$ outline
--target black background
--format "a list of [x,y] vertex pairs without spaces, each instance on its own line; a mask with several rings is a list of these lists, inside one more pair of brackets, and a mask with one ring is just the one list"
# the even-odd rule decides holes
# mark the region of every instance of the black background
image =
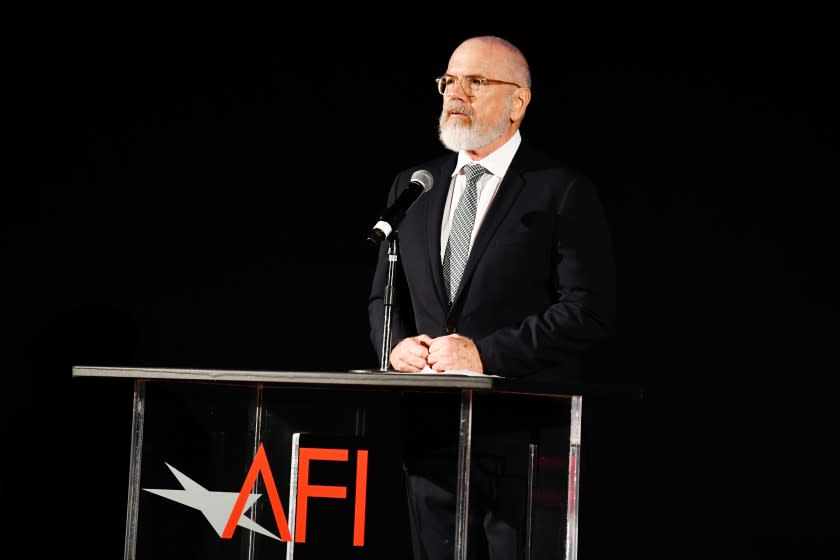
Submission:
[[310,14],[148,13],[31,14],[14,23],[21,36],[7,56],[10,163],[2,207],[4,276],[4,504],[15,520],[8,542],[114,559],[122,555],[132,392],[128,381],[70,379],[73,364],[288,370],[340,370],[378,366],[367,333],[366,303],[375,252],[365,241],[395,172],[441,151],[435,130],[440,104],[432,79],[444,71],[451,51],[465,36],[502,34],[520,46],[532,65],[534,97],[522,128],[523,137],[569,158],[596,181],[610,216],[618,256],[620,329],[611,373],[623,396],[586,402],[584,412],[589,457],[582,475],[581,558],[736,557],[814,552],[828,543],[829,525],[820,512],[830,474],[831,365],[819,360],[834,330],[828,271],[836,254],[830,219],[837,164],[835,46],[823,13],[640,13],[585,19],[564,9],[542,14],[517,4],[491,25],[466,16],[468,6],[450,6],[426,23],[359,6]]

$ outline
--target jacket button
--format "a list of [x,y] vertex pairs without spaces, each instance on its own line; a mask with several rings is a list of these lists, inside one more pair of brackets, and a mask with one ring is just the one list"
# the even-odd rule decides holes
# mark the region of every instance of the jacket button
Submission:
[[454,324],[446,324],[444,329],[446,334],[452,334],[456,332],[456,328]]

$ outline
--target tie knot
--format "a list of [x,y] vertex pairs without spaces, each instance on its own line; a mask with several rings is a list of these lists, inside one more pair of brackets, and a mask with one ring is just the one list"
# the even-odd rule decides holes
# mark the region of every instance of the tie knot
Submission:
[[475,163],[471,164],[468,164],[464,166],[463,170],[469,184],[475,184],[479,180],[481,176],[487,172],[485,168],[482,165]]

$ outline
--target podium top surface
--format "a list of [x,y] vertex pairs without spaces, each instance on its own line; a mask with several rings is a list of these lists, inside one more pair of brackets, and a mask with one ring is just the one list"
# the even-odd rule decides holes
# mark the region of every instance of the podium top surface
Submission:
[[325,372],[315,371],[257,371],[169,368],[74,366],[72,373],[74,377],[132,378],[139,379],[165,379],[181,381],[266,383],[312,385],[333,385],[469,389],[491,389],[495,377],[476,373],[406,373],[372,370],[361,370]]

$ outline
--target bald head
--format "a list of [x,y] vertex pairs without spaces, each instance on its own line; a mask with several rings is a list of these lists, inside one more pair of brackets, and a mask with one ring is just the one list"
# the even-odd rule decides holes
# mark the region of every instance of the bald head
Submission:
[[464,40],[454,51],[450,59],[450,65],[460,59],[468,58],[483,64],[484,75],[516,83],[525,88],[531,88],[531,80],[529,67],[526,59],[522,52],[514,45],[501,37],[491,36],[479,36]]

